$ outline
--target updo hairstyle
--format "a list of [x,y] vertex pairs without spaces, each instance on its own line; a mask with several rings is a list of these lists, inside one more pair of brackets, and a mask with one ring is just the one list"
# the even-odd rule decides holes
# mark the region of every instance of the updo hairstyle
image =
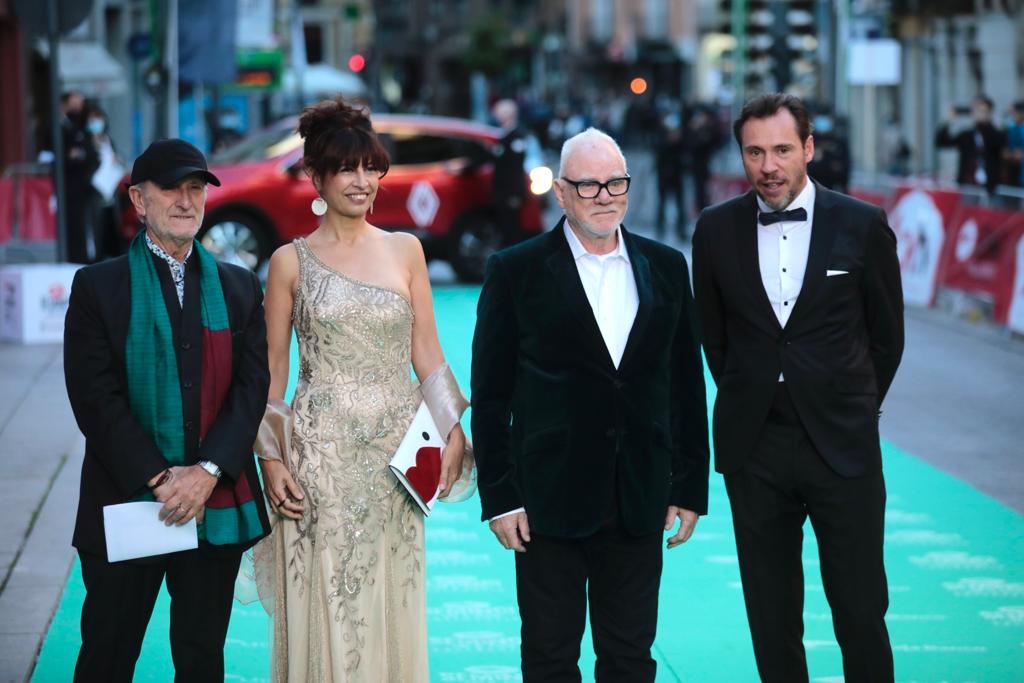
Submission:
[[334,100],[326,100],[305,108],[299,120],[298,131],[304,142],[303,165],[312,177],[321,179],[337,173],[343,168],[355,168],[362,164],[364,168],[376,170],[382,178],[387,172],[390,164],[388,155],[372,126],[368,115],[361,109],[349,105],[340,97]]

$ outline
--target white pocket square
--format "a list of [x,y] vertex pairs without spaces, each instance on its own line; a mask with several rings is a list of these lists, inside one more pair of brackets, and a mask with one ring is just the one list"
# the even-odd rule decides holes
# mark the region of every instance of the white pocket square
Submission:
[[842,270],[826,270],[826,276],[829,277],[848,274],[848,271]]

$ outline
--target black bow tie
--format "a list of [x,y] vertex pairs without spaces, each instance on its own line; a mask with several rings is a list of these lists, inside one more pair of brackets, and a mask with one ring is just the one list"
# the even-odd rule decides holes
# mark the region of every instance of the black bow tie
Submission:
[[805,221],[807,218],[807,211],[803,208],[792,209],[794,210],[770,212],[761,212],[758,217],[758,221],[763,225],[767,226],[782,221]]

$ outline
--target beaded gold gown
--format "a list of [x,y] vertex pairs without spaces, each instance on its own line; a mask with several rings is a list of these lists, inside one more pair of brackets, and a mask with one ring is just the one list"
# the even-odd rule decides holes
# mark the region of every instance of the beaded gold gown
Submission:
[[301,238],[297,240],[299,275],[292,320],[298,341],[300,366],[292,409],[293,421],[288,458],[290,470],[306,496],[302,521],[280,518],[271,537],[257,549],[257,563],[268,567],[266,553],[272,554],[274,631],[272,677],[277,682],[412,682],[429,681],[425,613],[424,535],[422,514],[387,468],[420,403],[420,394],[410,375],[412,305],[396,291],[354,280],[324,264]]

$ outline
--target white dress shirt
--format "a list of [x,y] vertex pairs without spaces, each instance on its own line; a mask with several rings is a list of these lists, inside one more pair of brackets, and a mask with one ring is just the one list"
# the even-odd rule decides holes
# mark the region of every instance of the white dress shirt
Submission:
[[638,308],[638,294],[629,256],[620,229],[616,231],[617,247],[607,254],[599,255],[588,252],[566,221],[563,229],[575,262],[580,279],[612,361],[618,369]]
[[[808,178],[805,187],[784,210],[804,208],[808,214],[805,221],[782,221],[766,226],[757,222],[759,266],[764,289],[781,326],[785,327],[801,290],[807,266],[813,219],[814,203],[816,193],[814,183]],[[774,211],[762,199],[757,197],[759,213]],[[778,381],[784,381],[781,372]]]
[[[582,243],[566,222],[563,227],[581,282],[614,366],[618,368],[638,310],[639,300],[630,259],[620,228],[616,231],[617,247],[607,254],[599,255],[588,252]],[[493,517],[491,521],[523,511],[526,508],[519,508]]]

